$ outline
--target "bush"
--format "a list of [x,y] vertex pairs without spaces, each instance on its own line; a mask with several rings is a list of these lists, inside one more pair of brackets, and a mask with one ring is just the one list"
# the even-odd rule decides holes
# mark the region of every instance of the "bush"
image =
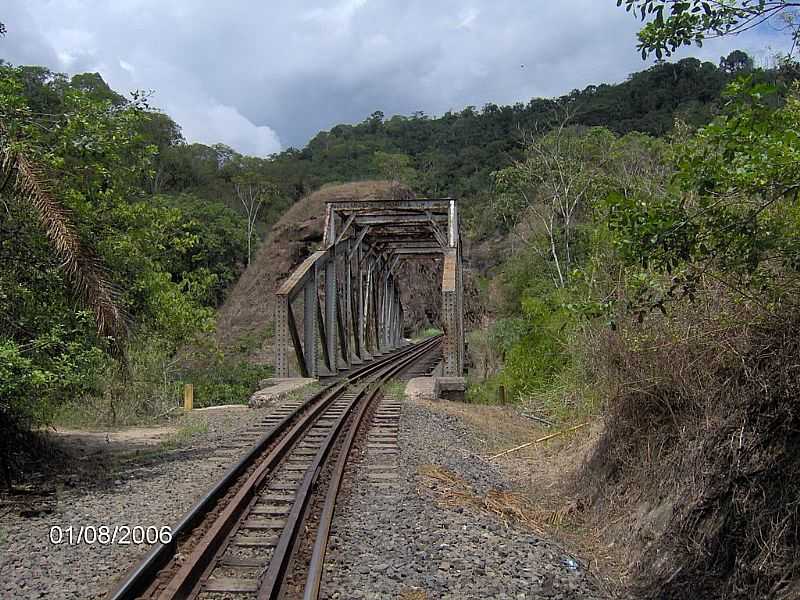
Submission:
[[790,313],[781,317],[755,312],[752,307],[734,301],[717,286],[707,286],[697,302],[675,305],[669,319],[656,315],[643,324],[626,322],[615,332],[608,330],[595,338],[594,375],[610,396],[604,431],[577,483],[588,505],[595,507],[597,519],[608,523],[617,517],[608,513],[610,506],[628,518],[616,541],[631,550],[637,585],[646,598],[789,598],[800,577],[797,500],[800,495],[800,413],[797,409],[800,381],[797,357],[800,352],[800,317]]
[[194,384],[194,406],[201,407],[230,404],[246,404],[253,392],[257,391],[259,380],[270,377],[275,373],[273,367],[265,365],[255,365],[238,358],[233,358],[220,358],[208,367],[189,370],[182,375],[183,382]]
[[54,422],[65,426],[130,425],[153,422],[175,414],[182,405],[184,383],[191,383],[194,387],[194,406],[198,408],[217,405],[246,403],[257,388],[260,380],[273,374],[272,366],[252,365],[236,355],[224,355],[215,347],[202,348],[187,367],[187,357],[175,353],[171,342],[153,334],[143,333],[127,347],[127,372],[109,360],[98,378],[102,383],[95,391],[74,396],[56,407],[51,417]]

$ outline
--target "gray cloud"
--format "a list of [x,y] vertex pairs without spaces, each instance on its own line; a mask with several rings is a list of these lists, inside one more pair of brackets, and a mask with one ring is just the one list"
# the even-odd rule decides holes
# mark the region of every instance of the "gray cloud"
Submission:
[[[558,2],[537,0],[441,1],[340,0],[293,3],[234,0],[223,5],[204,0],[94,0],[9,0],[0,13],[9,35],[0,41],[0,57],[17,64],[41,64],[64,72],[99,71],[116,90],[155,89],[155,102],[180,123],[188,140],[209,143],[221,141],[247,153],[266,155],[288,145],[301,146],[320,129],[327,129],[339,122],[358,122],[377,109],[388,115],[424,111],[431,115],[489,102],[502,104],[528,100],[534,96],[555,96],[593,83],[622,81],[627,74],[645,67],[634,49],[638,22],[609,0],[573,0]],[[717,41],[683,53],[714,60],[737,46],[757,54],[769,43],[780,44],[783,40],[763,31],[745,38]]]

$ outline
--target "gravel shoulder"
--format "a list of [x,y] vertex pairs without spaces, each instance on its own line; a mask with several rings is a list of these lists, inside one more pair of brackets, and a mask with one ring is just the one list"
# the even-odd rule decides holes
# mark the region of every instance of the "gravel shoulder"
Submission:
[[366,452],[354,473],[335,517],[322,596],[331,599],[359,598],[368,599],[523,599],[544,598],[593,600],[610,597],[585,561],[569,552],[542,532],[534,517],[536,512],[524,496],[514,493],[517,481],[504,467],[485,459],[488,448],[513,445],[515,439],[529,440],[532,428],[526,423],[515,429],[493,424],[480,413],[486,408],[461,405],[453,412],[448,404],[408,398],[404,403],[401,417],[396,478],[379,484],[370,475],[386,458]]
[[[0,597],[11,599],[43,598],[62,599],[103,598],[119,578],[150,549],[149,544],[77,543],[79,527],[171,527],[239,457],[241,451],[221,448],[220,443],[235,438],[263,416],[274,410],[275,406],[261,409],[234,407],[219,410],[195,411],[159,431],[134,429],[121,432],[76,432],[57,436],[53,442],[64,461],[59,473],[37,481],[32,493],[14,496],[0,495]],[[61,527],[63,542],[55,545],[49,540],[53,527]],[[73,544],[69,543],[69,527],[73,527]]]

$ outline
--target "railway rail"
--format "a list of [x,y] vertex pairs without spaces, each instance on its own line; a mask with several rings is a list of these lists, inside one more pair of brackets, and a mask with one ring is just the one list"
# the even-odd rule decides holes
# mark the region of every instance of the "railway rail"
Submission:
[[265,418],[262,424],[267,429],[245,455],[176,525],[172,541],[154,547],[141,563],[132,569],[108,597],[112,600],[155,598],[162,600],[192,598],[243,598],[274,599],[288,596],[313,600],[319,597],[327,546],[337,498],[347,463],[367,416],[373,413],[384,383],[419,364],[431,363],[431,356],[441,350],[441,336],[417,344],[406,346],[351,373],[298,405],[291,405]]

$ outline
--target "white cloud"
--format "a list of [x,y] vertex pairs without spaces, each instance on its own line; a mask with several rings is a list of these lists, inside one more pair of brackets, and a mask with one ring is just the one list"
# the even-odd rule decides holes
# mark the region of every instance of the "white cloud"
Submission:
[[460,29],[472,29],[476,20],[480,13],[477,9],[473,8],[469,8],[462,12],[458,23],[456,27]]
[[211,145],[220,142],[230,146],[246,154],[261,156],[267,156],[280,150],[281,145],[277,134],[269,127],[255,125],[239,113],[235,107],[218,104],[214,105],[192,106],[168,105],[168,112],[182,125],[184,135],[187,139]]
[[332,24],[339,27],[346,27],[356,12],[366,4],[368,0],[342,0],[329,7],[321,7],[312,9],[303,14],[306,20],[319,21],[328,24]]
[[[630,73],[647,67],[634,48],[640,22],[608,0],[563,0],[559,2],[520,0],[443,0],[433,3],[428,0],[309,0],[302,5],[254,0],[230,0],[221,11],[209,0],[122,0],[100,3],[87,0],[5,0],[2,17],[10,32],[0,43],[0,57],[19,63],[40,64],[68,72],[97,71],[121,94],[133,89],[156,89],[155,103],[169,112],[183,127],[189,141],[223,141],[245,152],[271,153],[280,140],[300,147],[316,132],[342,122],[358,122],[377,109],[388,115],[422,110],[431,115],[473,104],[526,102],[533,96],[554,96],[591,84],[620,82]],[[702,49],[683,49],[678,57],[692,55],[715,61],[737,46],[751,53],[771,42],[780,47],[784,39],[762,31],[745,37],[711,41]]]

